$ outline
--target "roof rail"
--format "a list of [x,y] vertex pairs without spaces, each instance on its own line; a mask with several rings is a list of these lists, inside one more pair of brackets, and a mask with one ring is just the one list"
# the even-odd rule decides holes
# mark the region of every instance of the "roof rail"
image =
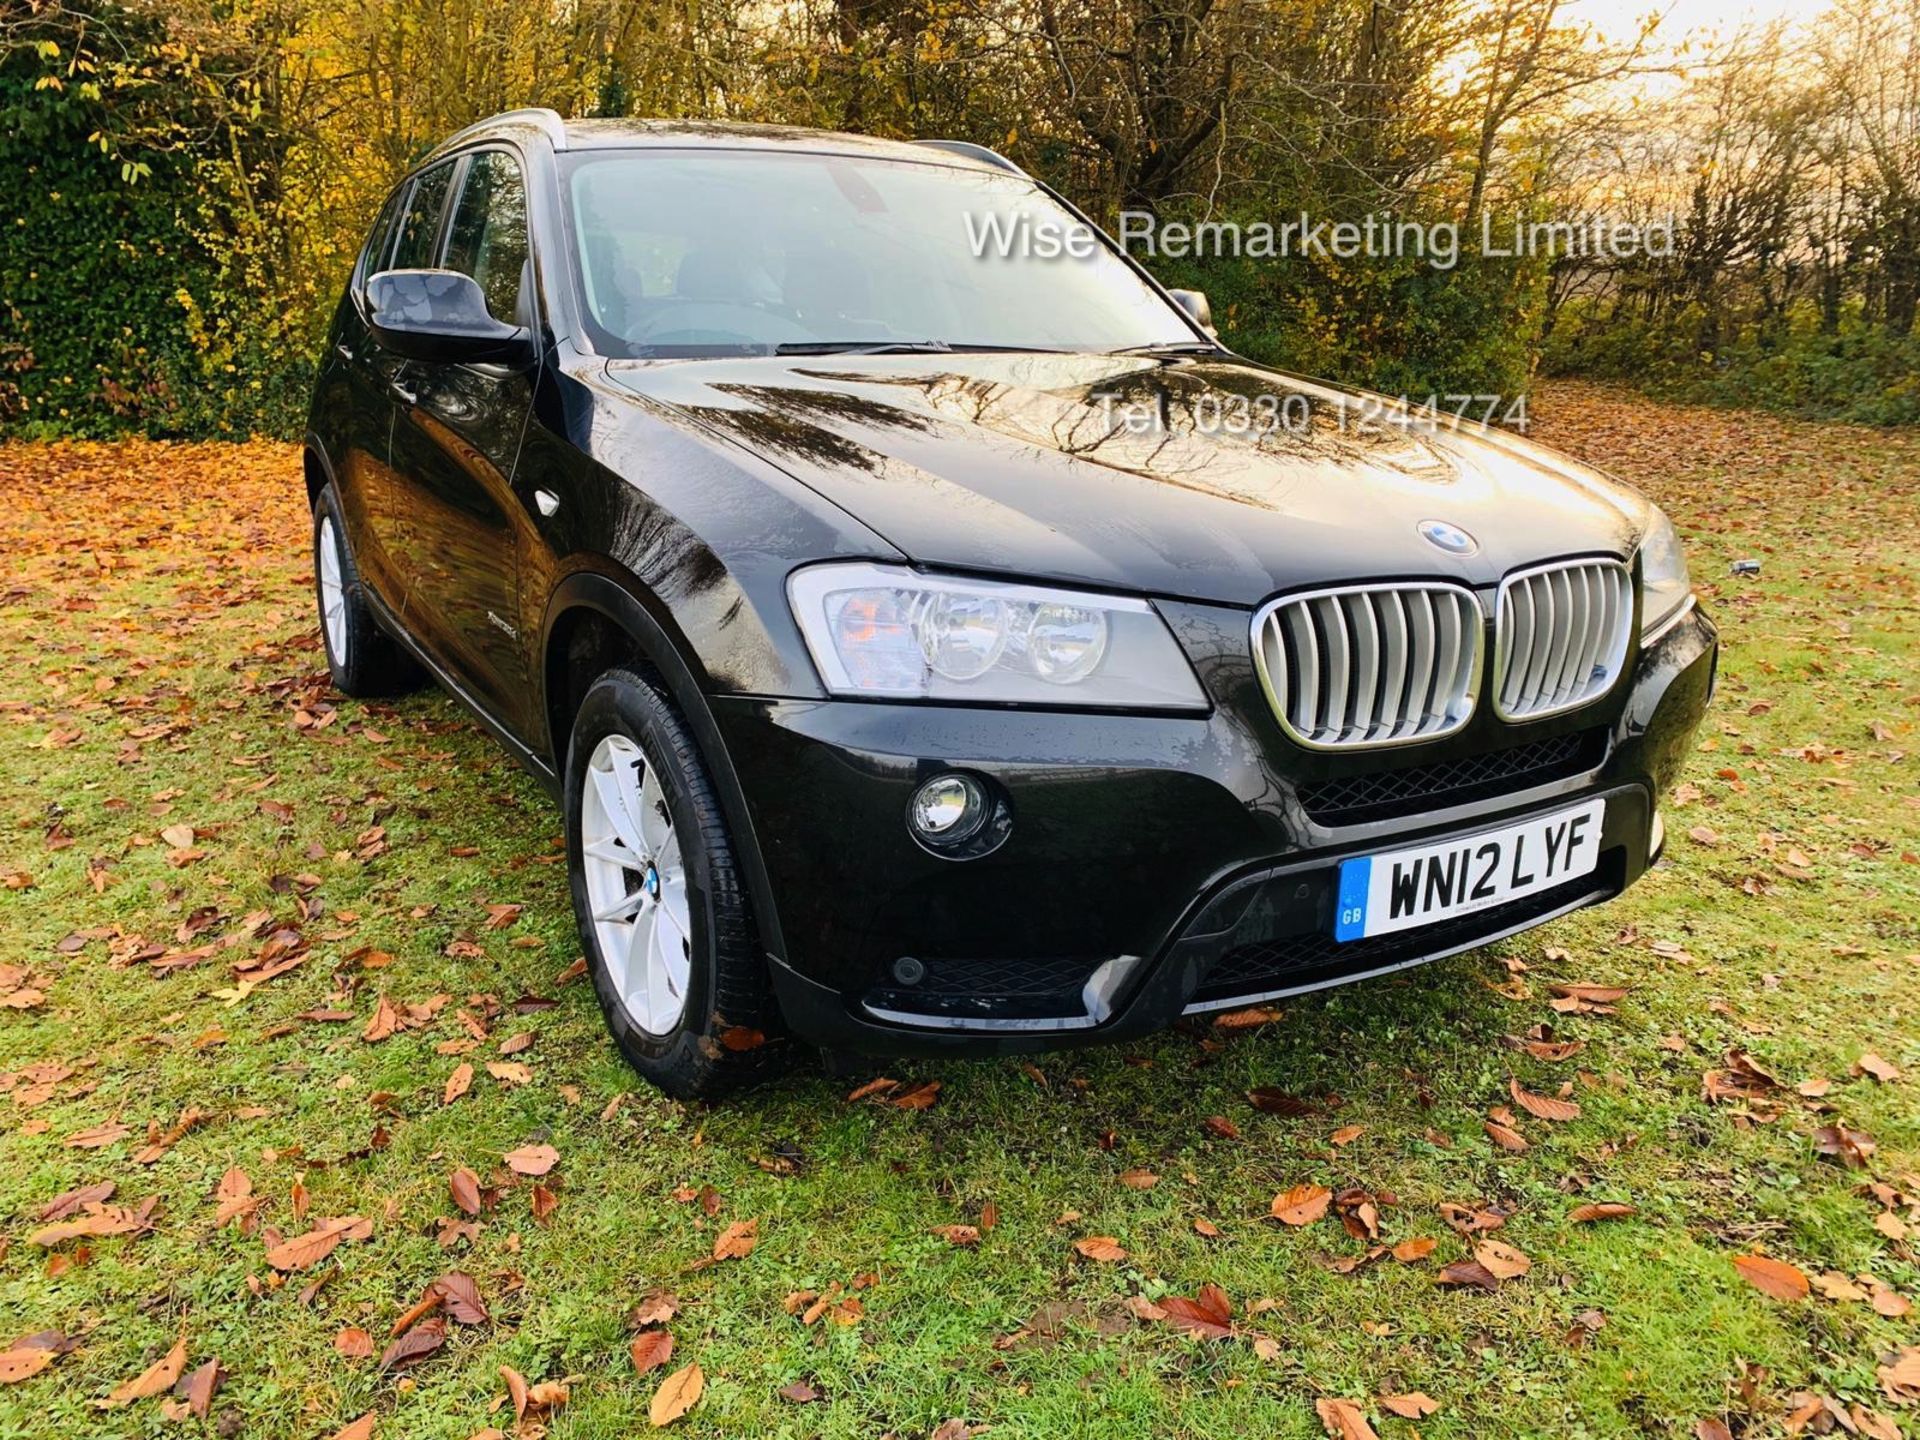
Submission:
[[470,139],[506,126],[528,126],[542,130],[557,151],[566,149],[567,139],[564,121],[554,109],[543,107],[524,107],[496,114],[466,126],[441,142],[431,153],[436,156]]
[[927,138],[910,142],[920,146],[942,150],[986,163],[998,168],[1024,177],[1027,173],[1008,158],[989,148],[970,141],[953,139]]

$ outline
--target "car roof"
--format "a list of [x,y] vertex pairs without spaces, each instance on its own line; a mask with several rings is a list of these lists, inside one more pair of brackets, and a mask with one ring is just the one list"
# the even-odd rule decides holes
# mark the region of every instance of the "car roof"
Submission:
[[957,140],[903,141],[793,126],[687,119],[594,118],[565,120],[549,109],[526,109],[502,113],[467,127],[438,145],[427,160],[482,140],[537,133],[558,152],[622,149],[716,148],[740,150],[786,150],[951,165],[967,169],[1017,171],[1017,167],[989,149]]

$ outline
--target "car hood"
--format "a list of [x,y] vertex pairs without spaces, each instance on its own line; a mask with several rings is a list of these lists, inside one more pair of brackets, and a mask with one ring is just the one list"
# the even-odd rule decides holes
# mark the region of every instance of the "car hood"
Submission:
[[[1395,418],[1392,406],[1235,360],[1078,355],[936,354],[608,362],[609,377],[634,393],[681,413],[775,464],[924,566],[989,572],[1248,606],[1283,590],[1363,579],[1434,577],[1488,585],[1513,568],[1569,554],[1629,554],[1645,523],[1645,501],[1579,463],[1507,433]],[[1420,533],[1429,519],[1463,529],[1478,542],[1471,555],[1450,555]]]

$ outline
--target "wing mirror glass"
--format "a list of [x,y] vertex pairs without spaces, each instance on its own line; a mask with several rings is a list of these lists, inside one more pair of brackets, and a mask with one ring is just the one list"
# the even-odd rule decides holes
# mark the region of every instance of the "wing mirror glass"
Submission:
[[1213,323],[1209,300],[1204,292],[1196,289],[1173,289],[1168,292],[1171,297],[1206,334],[1217,339],[1218,335]]
[[482,289],[470,275],[443,269],[409,269],[380,272],[367,280],[368,323],[380,345],[409,359],[458,363],[517,363],[531,358],[534,352],[532,335],[526,327],[508,324],[490,315]]

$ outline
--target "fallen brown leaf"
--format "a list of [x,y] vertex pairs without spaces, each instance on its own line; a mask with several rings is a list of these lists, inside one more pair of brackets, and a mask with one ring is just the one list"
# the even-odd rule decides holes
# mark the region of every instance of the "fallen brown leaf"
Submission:
[[1516,1248],[1499,1241],[1486,1239],[1474,1247],[1474,1259],[1499,1281],[1523,1277],[1531,1270],[1532,1260]]
[[1884,1392],[1894,1403],[1904,1405],[1920,1403],[1920,1346],[1907,1346],[1888,1363],[1878,1367],[1876,1371]]
[[1856,1073],[1868,1075],[1880,1082],[1890,1084],[1899,1080],[1903,1072],[1895,1065],[1872,1052],[1866,1052],[1855,1062],[1854,1069]]
[[383,1371],[417,1362],[441,1348],[446,1338],[446,1322],[437,1316],[413,1326],[391,1343],[381,1355],[378,1368]]
[[1815,1145],[1819,1153],[1839,1158],[1849,1168],[1866,1168],[1869,1159],[1877,1149],[1875,1142],[1863,1132],[1838,1123],[1819,1127],[1814,1131]]
[[647,1292],[629,1315],[629,1323],[637,1327],[666,1323],[679,1312],[679,1302],[676,1295],[670,1292],[658,1289]]
[[443,1103],[449,1104],[468,1093],[475,1073],[472,1064],[464,1062],[457,1066],[446,1081],[443,1093]]
[[666,1363],[673,1353],[673,1340],[669,1332],[663,1329],[649,1329],[642,1332],[634,1338],[630,1345],[630,1356],[637,1372],[644,1374]]
[[1422,1419],[1434,1413],[1440,1408],[1439,1403],[1422,1392],[1417,1391],[1401,1394],[1378,1396],[1380,1404],[1398,1417],[1414,1420]]
[[745,1257],[751,1254],[757,1243],[757,1233],[758,1219],[732,1223],[717,1237],[712,1250],[712,1260],[717,1261]]
[[179,1379],[186,1359],[186,1340],[183,1334],[164,1357],[138,1376],[115,1388],[105,1399],[93,1402],[99,1408],[116,1408],[169,1391]]
[[1810,1284],[1805,1274],[1794,1265],[1757,1254],[1735,1256],[1732,1262],[1741,1275],[1761,1291],[1778,1300],[1790,1302],[1806,1298],[1810,1292]]
[[699,1401],[704,1389],[704,1376],[698,1364],[694,1362],[675,1372],[664,1381],[651,1399],[648,1412],[650,1424],[656,1428],[667,1426],[687,1413]]
[[207,1417],[213,1396],[224,1376],[217,1359],[210,1359],[197,1368],[186,1380],[184,1388],[184,1398],[189,1413],[196,1418],[203,1420]]
[[503,1158],[508,1167],[516,1173],[528,1177],[545,1176],[559,1161],[559,1152],[549,1144],[536,1144],[521,1147],[506,1154]]
[[1436,1284],[1448,1286],[1473,1286],[1490,1291],[1496,1290],[1500,1282],[1480,1261],[1468,1259],[1452,1262],[1443,1268],[1434,1279]]
[[1567,1215],[1570,1223],[1580,1224],[1603,1220],[1626,1218],[1637,1214],[1637,1207],[1623,1202],[1588,1202],[1577,1207]]
[[936,1101],[944,1083],[935,1079],[914,1085],[892,1098],[889,1103],[895,1107],[906,1110],[923,1110],[931,1107]]
[[116,1120],[76,1132],[67,1136],[64,1142],[68,1147],[82,1149],[99,1149],[116,1143],[131,1133],[130,1127]]
[[346,1326],[335,1337],[333,1343],[336,1352],[346,1359],[361,1359],[370,1358],[374,1352],[373,1338],[369,1332],[358,1326]]
[[1325,1187],[1312,1184],[1300,1184],[1276,1195],[1271,1203],[1271,1216],[1289,1226],[1298,1227],[1312,1223],[1324,1216],[1332,1197],[1332,1192]]
[[70,1189],[56,1196],[42,1207],[37,1218],[43,1221],[57,1221],[65,1219],[91,1204],[100,1203],[111,1199],[117,1188],[114,1181],[109,1180]]
[[51,1342],[44,1345],[19,1340],[9,1349],[0,1353],[0,1384],[15,1384],[30,1378],[51,1365],[61,1352],[57,1346]]
[[1256,1006],[1217,1014],[1213,1022],[1214,1028],[1225,1031],[1235,1031],[1252,1028],[1271,1023],[1276,1023],[1284,1019],[1284,1011],[1277,1008]]
[[1483,1121],[1484,1132],[1498,1145],[1509,1152],[1518,1153],[1526,1151],[1529,1147],[1527,1140],[1511,1127],[1500,1122],[1489,1119]]
[[1159,1302],[1159,1308],[1167,1321],[1193,1334],[1210,1339],[1224,1339],[1232,1335],[1231,1305],[1224,1290],[1214,1283],[1202,1286],[1196,1297],[1170,1296]]
[[307,1269],[325,1259],[346,1238],[362,1238],[371,1233],[370,1223],[357,1216],[348,1216],[326,1221],[307,1233],[270,1248],[266,1253],[266,1262],[276,1270],[294,1271]]
[[1380,1440],[1358,1404],[1344,1399],[1321,1398],[1315,1401],[1316,1411],[1328,1434],[1338,1440]]
[[388,997],[383,993],[378,998],[375,1010],[362,1034],[363,1040],[369,1043],[378,1043],[391,1037],[400,1026],[400,1015]]
[[1533,1093],[1524,1089],[1515,1078],[1510,1077],[1509,1089],[1512,1096],[1519,1105],[1537,1118],[1559,1122],[1571,1121],[1578,1118],[1582,1109],[1576,1102]]
[[1585,983],[1550,983],[1549,988],[1555,995],[1591,1004],[1607,1005],[1616,1003],[1629,993],[1628,987],[1609,986]]
[[467,1325],[478,1325],[487,1323],[491,1317],[472,1277],[462,1272],[454,1271],[441,1275],[429,1289],[443,1304],[448,1316],[457,1323]]
[[1295,1117],[1317,1114],[1320,1107],[1272,1087],[1257,1087],[1246,1092],[1247,1101],[1257,1110],[1266,1113]]
[[477,1176],[469,1169],[461,1166],[450,1175],[449,1187],[451,1196],[457,1206],[468,1215],[475,1216],[480,1214],[482,1207],[481,1192]]

